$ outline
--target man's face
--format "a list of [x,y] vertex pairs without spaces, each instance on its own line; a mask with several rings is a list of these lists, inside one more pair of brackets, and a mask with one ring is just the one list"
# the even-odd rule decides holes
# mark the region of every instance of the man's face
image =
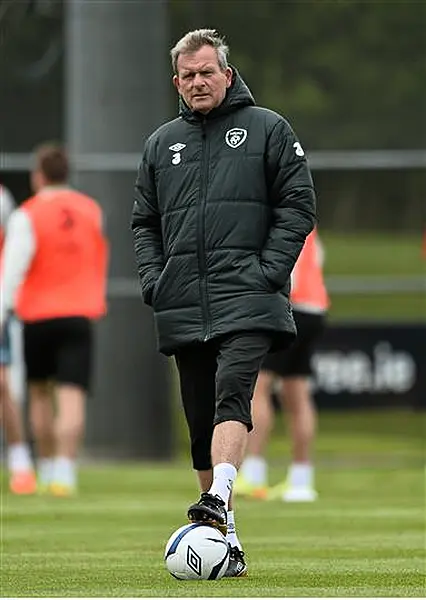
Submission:
[[227,88],[230,87],[232,79],[232,71],[230,67],[222,71],[218,62],[217,52],[212,46],[206,45],[195,52],[190,54],[179,54],[177,62],[177,75],[174,76],[173,82],[181,96],[192,111],[196,111],[206,114],[221,104],[225,97]]

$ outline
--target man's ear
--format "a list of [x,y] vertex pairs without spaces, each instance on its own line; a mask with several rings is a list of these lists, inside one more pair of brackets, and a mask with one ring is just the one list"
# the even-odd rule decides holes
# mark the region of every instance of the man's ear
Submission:
[[179,83],[179,79],[177,75],[174,75],[173,78],[173,84],[176,88],[179,93],[180,86]]
[[228,88],[231,86],[232,82],[233,72],[231,67],[227,67],[225,71],[226,81],[226,87]]

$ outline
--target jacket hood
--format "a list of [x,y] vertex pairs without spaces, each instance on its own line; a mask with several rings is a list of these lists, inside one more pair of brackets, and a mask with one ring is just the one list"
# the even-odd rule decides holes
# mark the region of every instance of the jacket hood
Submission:
[[198,122],[204,118],[209,120],[218,116],[226,114],[243,107],[248,106],[255,106],[255,101],[253,95],[235,67],[229,64],[232,69],[233,73],[231,85],[227,90],[226,95],[222,103],[217,107],[213,109],[206,115],[197,111],[192,111],[185,102],[181,95],[179,97],[179,115],[187,121]]

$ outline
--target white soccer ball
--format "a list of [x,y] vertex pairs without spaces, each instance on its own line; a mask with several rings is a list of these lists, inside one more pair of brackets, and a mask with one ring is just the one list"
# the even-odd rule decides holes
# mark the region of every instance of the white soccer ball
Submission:
[[171,535],[166,545],[164,558],[167,568],[171,575],[180,580],[210,580],[222,578],[227,569],[229,561],[229,547],[225,537],[219,530],[213,527],[199,523],[193,523],[182,526]]

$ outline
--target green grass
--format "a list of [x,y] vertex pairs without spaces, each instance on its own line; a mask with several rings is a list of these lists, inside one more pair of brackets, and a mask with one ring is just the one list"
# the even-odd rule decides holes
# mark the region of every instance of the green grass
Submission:
[[[239,580],[223,580],[216,582],[178,582],[165,571],[162,556],[165,543],[171,532],[183,523],[186,507],[197,495],[195,478],[188,466],[188,459],[172,464],[142,464],[88,465],[82,470],[80,495],[74,499],[18,498],[3,493],[2,519],[1,596],[66,597],[351,597],[421,597],[425,595],[424,455],[423,448],[424,416],[408,413],[385,413],[321,415],[317,459],[317,484],[321,499],[314,505],[286,505],[279,502],[263,503],[239,500],[237,506],[237,525],[248,556],[249,577]],[[284,456],[287,446],[282,444],[279,424],[270,451],[272,481],[280,479],[284,471]]]
[[381,322],[426,322],[426,297],[424,293],[418,292],[419,293],[379,294],[345,295],[331,294],[331,302],[330,319],[335,321],[340,320],[365,320]]
[[426,275],[426,262],[421,253],[422,243],[421,236],[411,235],[400,235],[392,233],[356,233],[340,235],[334,232],[321,231],[320,235],[326,251],[325,260],[325,275],[377,275],[398,276],[421,275]]
[[[323,411],[318,413],[318,438],[316,442],[316,455],[321,462],[327,464],[348,464],[361,468],[372,465],[372,460],[376,464],[389,466],[396,465],[421,466],[425,464],[426,452],[426,414],[400,410],[385,410],[372,411],[343,411],[339,412]],[[281,456],[290,456],[290,441],[286,433],[286,414],[277,413],[275,423],[275,429],[268,450],[268,457],[274,464],[277,460],[282,462]],[[181,429],[185,428],[182,420]],[[183,451],[183,441],[180,446]]]
[[[359,233],[340,235],[333,232],[322,231],[321,236],[325,249],[325,276],[384,276],[391,277],[426,276],[426,262],[421,253],[421,235],[400,235],[381,233]],[[372,319],[396,321],[424,321],[426,317],[426,298],[424,293],[396,293],[351,295],[331,294],[331,305],[330,316],[332,320],[357,319]]]

